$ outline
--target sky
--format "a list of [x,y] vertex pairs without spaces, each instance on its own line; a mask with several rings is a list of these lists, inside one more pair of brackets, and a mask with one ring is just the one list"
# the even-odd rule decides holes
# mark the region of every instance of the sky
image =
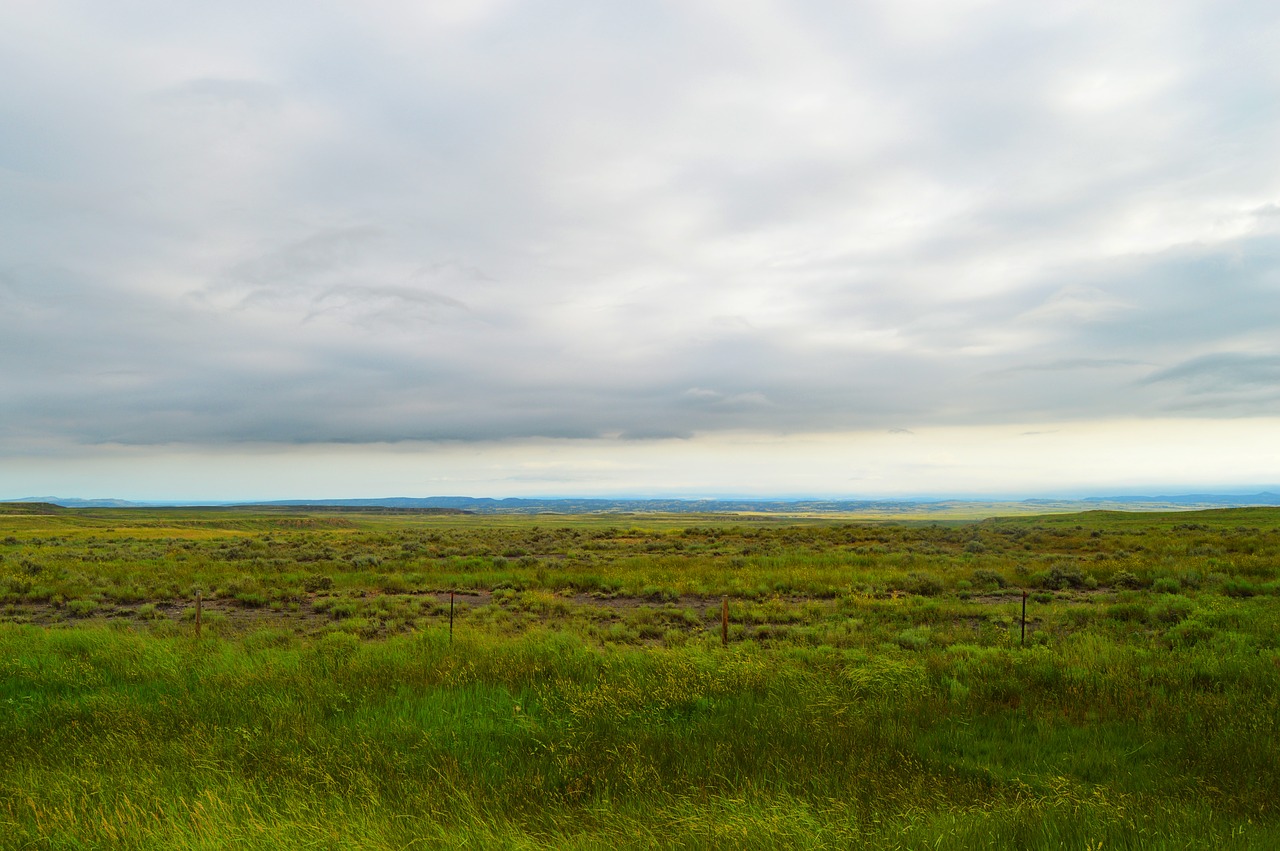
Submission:
[[1280,482],[1280,10],[1273,1],[794,0],[331,2],[10,2],[0,9],[0,498],[45,495],[185,500],[409,496],[1055,496],[1261,488]]

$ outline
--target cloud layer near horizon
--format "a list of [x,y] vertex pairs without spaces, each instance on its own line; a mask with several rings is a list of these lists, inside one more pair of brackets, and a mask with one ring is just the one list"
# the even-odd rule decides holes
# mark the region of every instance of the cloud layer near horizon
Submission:
[[628,4],[461,1],[435,4],[38,4],[7,13],[0,50],[0,454],[21,455],[34,446],[517,440],[530,438],[641,439],[742,432],[777,434],[1176,417],[1262,417],[1280,415],[1280,17],[1275,3],[707,2]]

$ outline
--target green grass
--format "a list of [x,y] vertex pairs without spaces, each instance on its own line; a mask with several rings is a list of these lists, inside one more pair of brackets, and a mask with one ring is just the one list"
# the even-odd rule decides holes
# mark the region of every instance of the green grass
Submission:
[[235,599],[252,608],[321,591],[399,593],[431,590],[508,588],[638,596],[689,595],[764,598],[773,594],[833,597],[853,592],[937,595],[958,590],[966,582],[979,589],[1002,584],[1040,589],[1147,588],[1157,582],[1245,597],[1280,594],[1280,537],[1275,510],[1241,509],[1217,512],[1123,515],[1113,512],[997,519],[971,524],[893,524],[811,519],[783,525],[775,518],[743,517],[692,520],[668,517],[628,518],[629,526],[606,526],[600,517],[537,518],[299,515],[124,510],[0,517],[0,606],[90,599],[120,603],[189,599],[197,588],[213,599]]
[[[1272,849],[1280,844],[1280,601],[1266,590],[1280,563],[1279,512],[1253,511],[1025,518],[949,526],[696,519],[697,527],[611,528],[601,520],[456,518],[183,514],[110,512],[0,517],[0,848],[527,848]],[[457,585],[493,593],[459,600],[450,641],[447,600],[426,592]],[[720,595],[729,595],[730,644],[720,644]],[[203,635],[194,637],[193,588],[204,591]],[[1020,644],[1021,590],[1029,588],[1027,645]]]
[[1085,637],[1059,648],[1003,649],[957,645],[925,655],[887,648],[875,653],[704,645],[673,650],[592,647],[564,633],[531,633],[513,641],[476,634],[450,642],[442,630],[371,644],[340,633],[305,642],[287,633],[260,632],[236,641],[161,638],[108,628],[64,630],[0,628],[0,737],[7,752],[0,787],[6,847],[260,847],[316,843],[324,847],[559,845],[583,847],[1025,847],[1274,847],[1280,833],[1274,811],[1280,780],[1280,670],[1275,653],[1228,659],[1210,649],[1151,653]]

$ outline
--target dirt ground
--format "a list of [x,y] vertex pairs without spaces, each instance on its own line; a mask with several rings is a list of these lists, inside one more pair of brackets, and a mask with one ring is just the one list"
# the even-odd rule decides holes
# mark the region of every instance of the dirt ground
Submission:
[[[9,604],[0,608],[0,621],[45,626],[76,623],[107,623],[160,624],[167,622],[194,631],[195,600],[165,600],[152,602],[100,603],[96,611],[81,617],[65,604],[41,603]],[[354,599],[311,594],[300,595],[291,604],[279,609],[246,606],[233,599],[206,599],[201,602],[202,622],[239,633],[266,627],[302,633],[316,633],[339,621],[323,604],[317,609],[317,602]],[[650,609],[655,612],[692,611],[698,615],[698,623],[684,625],[689,630],[718,629],[723,598],[685,595],[671,601],[634,596],[604,596],[581,593],[572,595],[546,595],[551,608],[563,602],[569,612],[588,612],[608,620],[619,620],[639,610]],[[418,626],[447,624],[449,617],[450,592],[438,590],[389,596],[435,602],[434,610],[417,612],[413,618]],[[495,602],[492,591],[474,590],[452,594],[456,620],[463,622],[490,606],[506,606],[505,600]],[[972,596],[970,603],[986,606],[1021,603],[1022,595],[1020,589]],[[838,603],[834,598],[788,597],[781,600],[790,607],[803,605],[833,611]],[[1110,592],[1099,590],[1058,593],[1056,601],[1071,604],[1087,603]],[[550,621],[566,615],[563,609],[555,613],[516,607],[537,620]],[[788,619],[773,620],[752,618],[752,628],[790,624]],[[383,595],[368,592],[361,600],[370,600]],[[1029,612],[1028,625],[1037,622],[1034,612]],[[731,607],[737,607],[743,600],[729,599]]]

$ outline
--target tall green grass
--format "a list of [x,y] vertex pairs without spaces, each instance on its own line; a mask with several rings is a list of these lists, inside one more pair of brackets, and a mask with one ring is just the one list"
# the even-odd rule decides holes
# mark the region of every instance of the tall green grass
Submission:
[[1280,848],[1280,658],[1273,649],[1225,653],[1205,645],[1154,651],[1093,634],[1027,650],[959,644],[925,650],[740,645],[722,649],[710,638],[672,649],[595,646],[565,632],[534,630],[516,638],[468,630],[451,643],[441,629],[375,643],[337,632],[315,640],[267,630],[236,639],[168,637],[100,627],[52,630],[0,625],[0,848],[444,847],[699,848]]

